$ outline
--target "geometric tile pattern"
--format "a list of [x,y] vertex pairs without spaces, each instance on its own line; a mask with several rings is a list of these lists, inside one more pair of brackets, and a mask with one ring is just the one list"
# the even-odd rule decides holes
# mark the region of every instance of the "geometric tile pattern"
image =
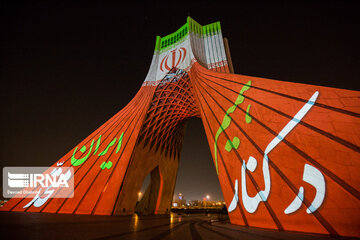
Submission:
[[199,117],[200,115],[199,110],[195,102],[195,98],[192,92],[192,88],[188,74],[184,70],[173,68],[164,78],[159,84],[156,89],[153,98],[142,127],[139,138],[139,142],[140,144],[143,140],[146,147],[150,143],[150,149],[155,148],[157,152],[160,148],[162,154],[165,150],[165,155],[175,156],[180,154],[182,144],[183,136],[182,136],[186,120],[192,117]]

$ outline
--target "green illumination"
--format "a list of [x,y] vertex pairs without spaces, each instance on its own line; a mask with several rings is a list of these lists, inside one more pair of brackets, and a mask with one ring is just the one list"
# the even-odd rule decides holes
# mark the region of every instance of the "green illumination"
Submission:
[[102,135],[100,135],[97,142],[94,154],[92,155],[95,155],[98,150],[101,140]]
[[[85,162],[89,156],[92,150],[94,142],[94,140],[92,140],[91,145],[89,151],[87,155],[80,159],[76,159],[75,156],[76,150],[77,152],[78,147],[76,147],[71,158],[71,162],[73,166],[78,166]],[[83,154],[85,152],[86,148],[84,145],[80,150]]]
[[111,161],[107,162],[106,164],[105,160],[100,166],[100,167],[103,171],[105,168],[110,169],[112,166],[113,165]]
[[155,51],[165,51],[179,44],[187,37],[189,33],[196,35],[197,37],[204,38],[204,37],[214,35],[220,32],[221,28],[220,27],[220,21],[203,26],[202,26],[189,16],[186,23],[175,32],[170,34],[163,37],[157,36],[156,38]]
[[[78,166],[82,164],[88,159],[93,148],[94,143],[94,139],[93,139],[88,153],[87,154],[87,155],[82,158],[78,159],[76,159],[75,155],[78,149],[78,145],[75,149],[71,158],[71,162],[73,166]],[[107,146],[102,152],[98,154],[98,156],[102,156],[106,154],[110,148],[111,147],[116,143],[117,138],[115,137]],[[124,137],[124,132],[122,132],[120,138],[119,136],[119,141],[116,150],[115,154],[117,154],[119,151],[122,145],[123,135]],[[94,153],[92,154],[94,155],[96,154],[99,148],[101,141],[101,139],[102,135],[100,135],[97,141],[97,142]],[[112,164],[109,160],[109,162],[105,164],[105,162],[100,166],[102,169],[106,168],[110,169],[112,165]],[[87,150],[86,146],[85,145],[80,148],[80,152],[83,153]]]
[[[219,137],[221,134],[223,132],[230,126],[231,122],[231,117],[228,115],[234,112],[238,105],[242,103],[245,99],[243,95],[244,92],[250,89],[251,85],[251,81],[248,81],[246,85],[244,85],[240,91],[238,96],[233,106],[229,107],[223,119],[223,121],[218,130],[215,137],[214,147],[215,165],[217,174],[219,174],[218,172],[217,149],[218,141]],[[227,142],[225,146],[225,150],[229,152],[234,148],[236,149],[239,147],[240,141],[241,140],[236,137],[234,137],[233,141],[227,140]],[[250,108],[250,104],[247,109],[247,112],[245,117],[246,122],[249,123],[251,122],[251,117],[249,114]],[[206,28],[208,29],[211,27],[209,26]]]
[[157,36],[156,50],[161,50],[165,49],[170,48],[182,40],[188,35],[189,27],[188,23],[187,23],[177,30],[177,31],[166,36],[161,38],[162,37]]
[[252,119],[252,118],[249,113],[250,111],[251,104],[249,104],[247,108],[246,114],[245,117],[246,123],[249,123],[247,124],[251,123]]
[[119,139],[118,145],[116,151],[117,154],[120,149],[122,144],[122,142],[124,133],[123,131]]
[[117,139],[116,136],[108,145],[105,150],[98,154],[100,155],[97,156],[102,156],[106,154],[111,146],[114,145]]
[[233,141],[227,140],[227,142],[225,146],[225,150],[228,152],[230,152],[233,148],[237,149],[238,148],[240,143],[240,139],[239,138],[235,136],[233,139]]

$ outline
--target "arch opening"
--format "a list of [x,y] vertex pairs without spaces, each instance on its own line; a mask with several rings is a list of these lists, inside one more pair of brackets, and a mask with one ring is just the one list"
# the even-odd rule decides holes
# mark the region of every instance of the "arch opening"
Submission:
[[158,166],[152,170],[144,180],[143,185],[147,185],[146,189],[143,193],[138,200],[137,204],[136,204],[134,212],[139,214],[143,214],[145,215],[150,214],[154,214],[156,211],[161,183],[161,180],[159,168]]
[[202,122],[200,118],[195,118],[195,117],[188,120],[187,124],[180,157],[179,164],[173,198],[172,206],[173,208],[196,207],[208,207],[214,205],[221,208],[223,203],[224,199],[219,180],[217,176],[215,167]]

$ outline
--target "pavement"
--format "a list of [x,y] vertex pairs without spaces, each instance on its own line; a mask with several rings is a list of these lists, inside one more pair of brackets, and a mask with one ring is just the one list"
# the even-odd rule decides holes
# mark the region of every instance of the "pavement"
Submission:
[[[196,214],[180,215],[173,213],[169,215],[145,216],[145,215],[119,216],[105,216],[35,213],[13,212],[0,212],[0,227],[1,239],[110,239],[137,239],[141,240],[146,239],[152,240],[159,239],[179,239],[183,240],[192,239],[241,239],[245,240],[260,239],[260,240],[267,239],[275,240],[282,239],[297,239],[301,240],[322,239],[335,239],[330,236],[289,232],[282,232],[271,230],[252,228],[247,228],[230,224],[227,215],[217,214]],[[338,239],[352,239],[350,238],[335,238]]]

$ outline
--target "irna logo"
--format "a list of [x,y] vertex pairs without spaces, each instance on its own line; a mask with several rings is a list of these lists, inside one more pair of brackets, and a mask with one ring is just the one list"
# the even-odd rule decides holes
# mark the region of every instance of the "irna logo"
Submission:
[[73,196],[74,184],[74,172],[73,167],[61,167],[62,164],[55,167],[7,167],[3,168],[3,196],[7,198],[15,197],[18,198],[33,198],[37,196],[42,198],[46,197],[50,198],[70,198]]

